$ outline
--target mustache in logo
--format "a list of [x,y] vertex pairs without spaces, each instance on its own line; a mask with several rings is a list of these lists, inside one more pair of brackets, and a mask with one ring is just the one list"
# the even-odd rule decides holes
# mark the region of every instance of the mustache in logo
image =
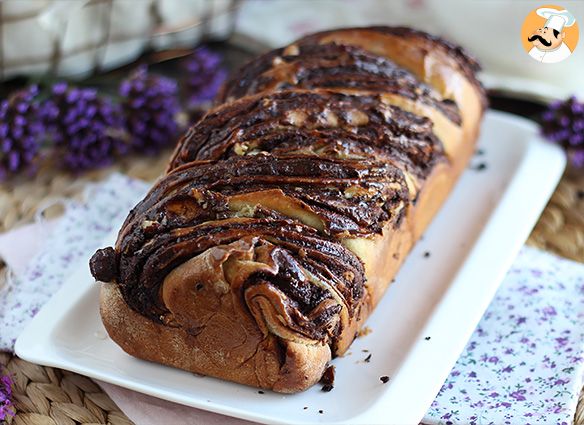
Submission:
[[543,45],[547,47],[551,46],[552,43],[544,39],[544,38],[539,35],[535,35],[528,37],[528,41],[531,42],[536,41],[534,40],[539,40]]

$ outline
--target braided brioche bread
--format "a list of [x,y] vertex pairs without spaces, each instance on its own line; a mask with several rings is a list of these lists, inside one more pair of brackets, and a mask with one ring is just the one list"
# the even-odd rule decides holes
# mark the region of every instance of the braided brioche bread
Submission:
[[98,250],[91,260],[92,273],[101,284],[102,321],[112,339],[133,356],[203,374],[285,393],[301,391],[318,382],[332,357],[343,354],[387,288],[410,249],[440,207],[473,152],[485,104],[485,94],[475,75],[479,65],[459,48],[425,33],[405,28],[377,27],[329,31],[308,36],[286,47],[269,52],[241,68],[223,88],[216,107],[191,128],[179,142],[166,173],[130,213],[120,231],[115,247]]

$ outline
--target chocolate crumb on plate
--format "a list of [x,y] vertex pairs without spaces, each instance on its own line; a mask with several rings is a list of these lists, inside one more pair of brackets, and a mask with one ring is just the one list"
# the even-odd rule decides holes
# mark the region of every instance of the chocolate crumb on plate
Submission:
[[380,379],[383,384],[387,383],[388,382],[390,378],[387,376],[381,376]]
[[365,353],[368,353],[370,351],[367,349],[362,349],[361,351]]
[[324,385],[323,386],[321,390],[324,392],[330,392],[334,387],[335,371],[335,367],[331,364],[324,372],[321,378],[320,383]]
[[426,336],[424,339],[427,341],[428,341],[432,338],[430,336]]
[[425,253],[423,254],[424,258],[429,258],[431,254],[429,251],[425,251],[427,252],[423,252]]
[[259,389],[258,394],[264,394],[264,391],[260,390]]
[[306,406],[304,406],[303,410],[307,410],[309,408]]
[[317,411],[320,413],[318,414],[322,414],[325,412],[322,410]]
[[487,164],[483,162],[482,162],[477,165],[470,168],[476,171],[482,171],[486,169],[487,168]]
[[482,149],[477,149],[475,152],[476,155],[479,156],[480,156],[484,155],[485,151]]
[[369,363],[371,359],[372,355],[370,353],[364,360],[364,362]]

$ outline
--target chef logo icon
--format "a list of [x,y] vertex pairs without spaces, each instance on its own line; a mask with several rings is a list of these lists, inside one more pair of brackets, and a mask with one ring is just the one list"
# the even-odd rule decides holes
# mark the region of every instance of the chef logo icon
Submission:
[[574,16],[567,10],[562,7],[549,5],[551,6],[543,6],[532,11],[527,17],[523,25],[522,32],[522,39],[524,48],[533,59],[539,62],[546,63],[554,63],[562,61],[571,55],[578,41],[578,26]]

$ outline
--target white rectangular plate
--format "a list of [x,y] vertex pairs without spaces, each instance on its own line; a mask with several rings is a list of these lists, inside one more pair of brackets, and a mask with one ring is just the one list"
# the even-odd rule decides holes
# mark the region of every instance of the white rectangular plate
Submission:
[[[556,186],[565,165],[565,156],[561,150],[540,140],[535,125],[525,120],[497,112],[487,112],[479,145],[482,154],[475,155],[447,202],[406,261],[393,284],[367,323],[373,332],[356,340],[346,355],[333,361],[337,372],[334,390],[325,394],[318,385],[301,394],[285,395],[268,392],[260,395],[256,389],[190,373],[133,358],[123,352],[105,333],[98,311],[98,288],[89,273],[87,264],[83,264],[36,316],[16,342],[16,353],[22,358],[35,363],[62,368],[164,399],[224,414],[265,423],[347,423],[356,424],[395,423],[414,424],[420,421],[453,366],[511,264]],[[380,380],[381,376],[391,377],[385,385]],[[369,363],[363,360],[371,353]]]

